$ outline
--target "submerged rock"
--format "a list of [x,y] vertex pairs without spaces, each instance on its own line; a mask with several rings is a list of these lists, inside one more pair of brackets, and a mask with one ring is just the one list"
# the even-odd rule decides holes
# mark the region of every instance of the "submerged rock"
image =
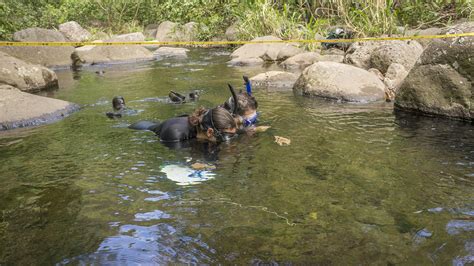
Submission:
[[72,103],[64,101],[35,95],[23,92],[9,85],[0,85],[0,131],[10,129],[21,127],[34,126],[42,124],[49,123],[62,118],[75,111],[78,110],[78,106]]
[[332,62],[318,62],[305,69],[294,85],[293,89],[295,93],[307,96],[313,96],[344,101],[351,102],[370,102],[384,99],[384,95],[385,85],[373,74],[365,70],[352,66],[344,64]]
[[47,68],[42,66],[28,63],[2,52],[0,52],[0,84],[4,84],[13,86],[23,91],[29,91],[27,92],[37,91],[45,88],[57,86],[58,84],[58,79],[55,73]]
[[187,56],[187,52],[189,52],[189,49],[184,48],[166,47],[161,47],[155,51],[153,55],[156,57],[173,57],[186,58]]
[[[15,46],[0,46],[0,51],[7,53],[14,57],[31,63],[38,64],[49,67],[70,67],[72,64],[71,55],[74,51],[74,47],[66,46],[57,47],[37,46],[29,46],[25,47]],[[66,41],[65,37],[58,31],[39,28],[30,28],[14,33],[14,41],[29,42],[27,41],[40,42],[62,42]]]
[[270,71],[268,72],[259,74],[251,78],[250,79],[252,85],[257,88],[262,88],[270,92],[277,91],[291,91],[295,83],[298,78],[298,75],[292,73],[279,71]]
[[[418,62],[405,79],[400,88],[395,100],[395,105],[398,109],[415,112],[419,112],[434,115],[438,115],[450,118],[461,119],[469,121],[473,121],[474,113],[474,88],[473,84],[474,72],[474,37],[461,37],[452,39],[437,39],[433,40],[420,57]],[[470,22],[451,27],[447,32],[474,32],[474,22]]]
[[76,21],[70,21],[59,25],[59,31],[64,35],[67,40],[74,42],[80,42],[88,40],[92,37],[90,33],[79,25]]

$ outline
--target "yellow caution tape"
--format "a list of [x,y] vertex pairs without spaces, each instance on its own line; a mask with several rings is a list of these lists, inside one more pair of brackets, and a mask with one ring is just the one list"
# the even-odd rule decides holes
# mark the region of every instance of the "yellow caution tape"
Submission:
[[84,46],[88,45],[101,46],[130,45],[162,45],[185,46],[223,45],[257,44],[268,43],[341,43],[375,41],[409,40],[424,39],[441,39],[461,37],[474,37],[474,32],[469,33],[464,33],[440,35],[425,35],[415,36],[393,37],[375,37],[365,38],[343,39],[336,39],[292,40],[272,40],[250,41],[154,41],[122,42],[4,42],[0,42],[0,46]]

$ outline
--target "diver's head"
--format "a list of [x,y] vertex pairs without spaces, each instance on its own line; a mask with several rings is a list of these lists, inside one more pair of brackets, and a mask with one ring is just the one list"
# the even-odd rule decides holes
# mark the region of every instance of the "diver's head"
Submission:
[[[255,98],[256,97],[251,96],[245,92],[240,92],[237,96],[237,102],[236,115],[245,116],[249,116],[256,111],[258,107],[258,103]],[[230,111],[234,109],[234,99],[235,98],[231,97],[224,103],[224,108]]]
[[113,108],[116,112],[117,111],[125,109],[125,101],[123,97],[121,96],[115,96],[112,101]]
[[[240,119],[243,127],[248,127],[255,124],[257,120],[257,113],[258,103],[254,97],[245,92],[240,92],[237,96],[237,106],[235,115]],[[234,101],[233,96],[226,101],[223,107],[229,110],[234,110]]]
[[200,138],[208,140],[212,142],[223,142],[228,141],[233,138],[236,134],[237,130],[236,124],[234,118],[230,112],[225,109],[221,107],[217,107],[212,109],[207,110],[203,109],[200,109],[194,113],[196,114],[189,118],[190,125],[196,125],[198,128]]

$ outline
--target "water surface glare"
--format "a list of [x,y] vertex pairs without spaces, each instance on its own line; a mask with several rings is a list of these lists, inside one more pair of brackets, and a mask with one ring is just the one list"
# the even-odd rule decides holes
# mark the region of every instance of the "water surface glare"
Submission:
[[[335,103],[295,96],[291,93],[254,92],[259,102],[260,124],[272,126],[269,131],[253,136],[242,136],[230,143],[211,150],[206,144],[198,143],[177,150],[162,145],[153,133],[126,129],[129,124],[141,120],[160,120],[190,112],[198,106],[215,106],[228,98],[227,82],[243,89],[242,74],[253,75],[275,67],[236,68],[227,66],[228,54],[220,50],[192,50],[190,58],[183,60],[168,59],[146,64],[112,66],[59,72],[60,89],[42,93],[48,96],[75,102],[83,106],[82,110],[59,122],[41,127],[0,133],[0,265],[55,264],[144,264],[181,263],[206,264],[319,264],[324,265],[383,264],[444,265],[473,263],[474,256],[474,126],[465,123],[393,113],[391,105],[384,103],[360,105]],[[114,95],[124,96],[127,104],[133,111],[121,119],[111,120],[105,117]],[[165,101],[169,90],[181,92],[200,90],[202,95],[198,103],[175,105]],[[193,176],[189,166],[197,162],[211,164],[217,168]],[[291,139],[291,146],[278,146],[274,141],[274,135]],[[172,178],[171,173],[187,174],[186,179]],[[93,72],[104,67],[105,75],[100,77]]]

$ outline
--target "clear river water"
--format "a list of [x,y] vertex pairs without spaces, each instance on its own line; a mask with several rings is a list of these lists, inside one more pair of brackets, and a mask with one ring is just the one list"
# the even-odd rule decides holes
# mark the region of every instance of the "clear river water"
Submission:
[[[466,265],[474,261],[474,128],[472,124],[398,113],[390,103],[346,104],[306,98],[289,93],[268,93],[262,90],[254,91],[259,103],[260,125],[272,126],[268,131],[251,136],[243,136],[214,148],[202,142],[178,150],[163,145],[152,132],[130,130],[126,126],[138,120],[161,120],[190,112],[200,106],[214,107],[229,98],[227,83],[243,89],[242,75],[251,76],[276,67],[231,67],[226,65],[230,54],[223,50],[195,49],[187,60],[169,59],[148,63],[84,68],[78,71],[58,71],[60,87],[41,94],[81,104],[81,110],[61,121],[40,127],[0,132],[0,265],[101,264],[110,265],[183,263],[196,264],[231,264],[408,265]],[[199,89],[202,93],[199,102],[179,105],[168,103],[165,97],[171,89],[182,93]],[[104,113],[111,110],[111,98],[121,94],[133,112],[119,119],[108,119]],[[189,166],[196,162],[211,164],[216,168],[196,175]],[[274,135],[291,139],[291,146],[279,146],[274,141]],[[104,77],[94,73],[99,69],[105,69]],[[178,178],[189,179],[193,182],[179,182]]]

